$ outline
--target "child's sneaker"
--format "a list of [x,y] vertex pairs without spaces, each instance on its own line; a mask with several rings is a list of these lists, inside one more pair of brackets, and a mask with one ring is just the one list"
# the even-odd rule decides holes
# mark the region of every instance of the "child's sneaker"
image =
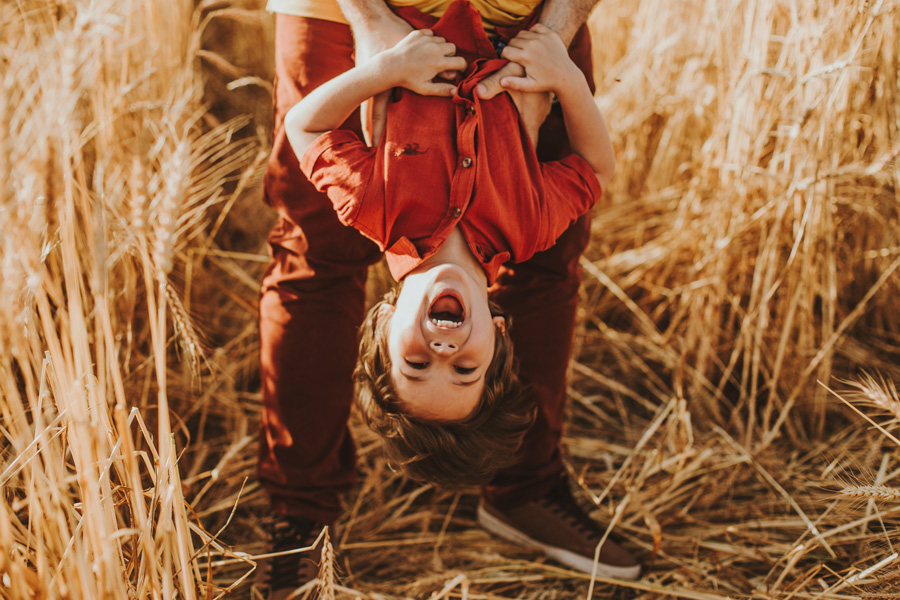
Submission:
[[[561,478],[559,483],[544,496],[508,510],[501,510],[489,504],[483,498],[479,506],[477,517],[480,525],[490,532],[522,546],[541,549],[547,556],[570,567],[589,574],[593,572],[595,550],[605,530],[589,517],[573,497],[565,479]],[[600,576],[618,579],[635,579],[640,575],[641,567],[631,554],[608,537],[600,550],[596,573]]]
[[[310,550],[259,559],[250,598],[257,600],[313,599],[318,595],[318,585],[312,582],[317,578],[322,552],[322,542]],[[301,517],[281,516],[273,516],[264,522],[263,526],[266,532],[266,543],[263,556],[281,553],[313,545],[323,528],[322,524]]]

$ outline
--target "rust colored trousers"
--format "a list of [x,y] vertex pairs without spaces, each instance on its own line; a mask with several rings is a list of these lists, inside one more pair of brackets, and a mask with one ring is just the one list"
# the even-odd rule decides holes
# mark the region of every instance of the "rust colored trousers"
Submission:
[[[352,228],[341,225],[327,197],[317,192],[303,175],[283,130],[284,114],[308,92],[352,66],[353,41],[348,26],[332,22],[279,14],[276,21],[276,74],[274,98],[275,123],[273,148],[265,180],[265,200],[280,216],[268,239],[272,261],[263,280],[260,303],[260,342],[263,403],[258,465],[260,480],[276,512],[332,523],[341,515],[340,495],[354,487],[356,480],[356,454],[348,423],[353,397],[351,377],[357,357],[357,329],[364,317],[366,269],[382,257],[376,246]],[[554,484],[563,469],[559,449],[566,396],[566,377],[571,351],[579,282],[578,260],[589,239],[590,218],[588,214],[572,225],[553,248],[502,271],[491,297],[513,315],[512,335],[522,378],[535,395],[539,413],[535,424],[526,436],[517,464],[499,473],[481,492],[495,505],[509,506],[540,496]],[[540,133],[539,154],[543,161],[568,151],[561,115],[555,107]],[[590,79],[590,40],[584,27],[573,42],[571,53]],[[355,112],[343,126],[360,134],[359,115]]]

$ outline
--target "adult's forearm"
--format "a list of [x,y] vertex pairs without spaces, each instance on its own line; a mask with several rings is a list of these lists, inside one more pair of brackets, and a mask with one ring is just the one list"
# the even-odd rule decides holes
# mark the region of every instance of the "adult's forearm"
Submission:
[[352,29],[356,33],[370,31],[379,27],[386,22],[400,20],[390,9],[383,0],[336,0]]
[[[545,0],[541,15],[540,22],[555,31],[566,44],[570,43],[578,29],[584,24],[593,8],[598,4],[599,0]],[[336,0],[354,32],[362,32],[376,29],[386,22],[401,20],[391,10],[383,0]]]
[[[593,8],[598,4],[599,0],[545,0],[541,15],[540,22],[557,33],[564,43],[568,46],[571,42],[579,28],[584,24]],[[383,4],[381,1],[375,4]]]
[[413,29],[408,23],[393,13],[383,0],[338,0],[339,5],[352,29],[355,43],[356,63],[361,64],[377,54],[394,46]]

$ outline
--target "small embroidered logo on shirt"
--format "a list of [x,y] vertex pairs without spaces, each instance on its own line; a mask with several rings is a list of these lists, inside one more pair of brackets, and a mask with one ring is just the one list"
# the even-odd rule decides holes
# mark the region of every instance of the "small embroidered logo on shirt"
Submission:
[[394,152],[394,157],[399,157],[403,155],[421,155],[427,153],[429,149],[427,148],[420,151],[418,143],[410,143],[405,145],[404,149],[397,148]]

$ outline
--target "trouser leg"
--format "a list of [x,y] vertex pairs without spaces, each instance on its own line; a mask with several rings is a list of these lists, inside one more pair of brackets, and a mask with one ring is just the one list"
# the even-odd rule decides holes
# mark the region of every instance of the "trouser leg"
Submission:
[[[483,488],[484,497],[495,506],[513,506],[536,498],[547,492],[558,480],[563,468],[560,452],[560,445],[566,400],[567,374],[572,348],[580,280],[579,259],[590,239],[590,213],[581,217],[566,230],[553,247],[520,264],[509,265],[501,271],[491,298],[512,315],[512,336],[521,378],[537,402],[536,422],[525,436],[518,461],[510,467],[499,471],[492,482]],[[552,160],[570,153],[561,112],[555,105],[539,134],[538,156],[543,160]],[[585,73],[593,90],[589,33],[583,27],[570,46],[570,57]]]
[[[356,359],[356,334],[364,313],[366,268],[381,256],[376,246],[355,231],[340,224],[328,199],[316,191],[303,175],[283,131],[284,113],[311,90],[352,66],[352,40],[349,28],[341,24],[278,14],[276,21],[275,123],[273,149],[265,180],[265,201],[279,212],[279,220],[268,237],[272,261],[263,282],[260,304],[260,345],[263,404],[258,463],[261,485],[268,491],[274,511],[332,523],[340,514],[339,494],[352,488],[355,482],[355,447],[347,425],[353,396],[351,377]],[[359,132],[359,114],[354,114],[343,126]]]
[[553,486],[563,468],[560,453],[560,444],[566,400],[566,382],[574,331],[580,278],[578,260],[589,239],[590,217],[586,214],[566,231],[554,247],[519,265],[515,265],[501,274],[493,299],[512,315],[512,336],[521,379],[536,400],[537,414],[535,422],[524,438],[519,459],[513,466],[499,471],[492,482],[484,490],[485,497],[496,506],[516,504],[541,496]]

